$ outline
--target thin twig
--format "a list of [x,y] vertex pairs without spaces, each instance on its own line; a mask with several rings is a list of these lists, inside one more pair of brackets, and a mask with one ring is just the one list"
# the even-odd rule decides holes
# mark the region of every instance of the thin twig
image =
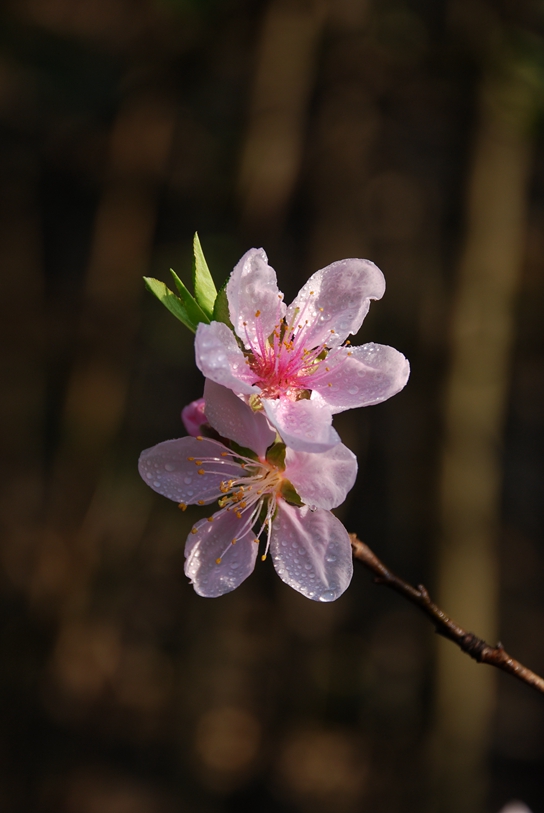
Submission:
[[544,695],[544,679],[508,655],[500,642],[494,647],[470,632],[465,631],[448,616],[432,601],[426,588],[422,584],[415,587],[402,579],[387,568],[368,546],[359,540],[355,534],[350,534],[354,557],[373,573],[375,583],[384,585],[396,591],[421,609],[433,622],[437,633],[452,641],[477,662],[490,664],[516,677]]

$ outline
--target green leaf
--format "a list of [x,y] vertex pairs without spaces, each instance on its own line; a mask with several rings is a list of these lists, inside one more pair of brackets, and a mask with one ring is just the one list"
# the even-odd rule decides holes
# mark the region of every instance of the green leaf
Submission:
[[226,288],[228,279],[221,288],[216,298],[214,306],[212,318],[216,321],[225,323],[231,330],[234,330],[230,317]]
[[285,463],[286,445],[283,442],[275,443],[266,450],[266,458],[269,463],[273,465],[281,471],[285,470]]
[[196,332],[197,325],[201,321],[209,322],[191,295],[187,291],[188,299],[183,299],[177,296],[162,282],[153,278],[144,277],[144,281],[147,288],[174,316],[193,332]]
[[217,290],[205,259],[197,232],[195,232],[193,243],[194,258],[193,263],[193,282],[196,302],[209,319],[211,319],[214,311],[214,305],[217,295]]
[[286,479],[281,482],[280,493],[289,504],[300,507],[304,505],[301,499],[296,490],[290,481]]
[[209,323],[210,319],[200,306],[181,280],[174,271],[169,269],[177,289],[180,298],[196,325],[200,322]]
[[238,444],[234,441],[230,440],[229,444],[231,449],[242,457],[246,457],[254,460],[258,460],[258,455],[252,450],[247,447],[244,447]]

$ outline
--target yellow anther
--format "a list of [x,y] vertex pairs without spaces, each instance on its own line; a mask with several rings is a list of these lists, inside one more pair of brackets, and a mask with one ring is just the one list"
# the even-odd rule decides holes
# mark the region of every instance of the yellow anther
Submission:
[[224,452],[220,454],[222,455],[220,456],[227,457],[229,456],[229,452]]
[[199,469],[197,473],[200,475],[204,475],[206,473],[204,469]]
[[255,313],[255,318],[257,318],[261,315],[261,311],[259,310],[258,309]]
[[191,530],[191,534],[196,534],[198,531],[199,530],[195,527],[194,526]]
[[211,522],[215,521],[214,520],[213,516],[211,516],[207,518],[207,521],[211,523]]
[[202,465],[202,461],[200,460],[195,460],[195,465],[200,466]]
[[319,311],[322,312],[324,311],[324,308],[323,307],[319,307]]
[[198,500],[197,503],[199,505],[204,505],[205,503],[205,501],[203,500]]
[[310,291],[310,295],[314,295],[315,292],[314,291]]
[[185,511],[187,508],[187,504],[186,504],[182,502],[177,506],[183,511]]
[[220,565],[222,560],[220,559],[222,558],[218,558],[215,560],[217,565]]
[[267,554],[263,554],[261,557],[261,560],[264,562],[266,560],[267,556]]
[[193,462],[195,458],[193,457],[188,457],[187,460],[191,462]]
[[334,334],[335,332],[334,328],[333,330],[332,328],[330,331],[331,334]]
[[239,511],[235,511],[235,514],[238,519],[241,519],[242,517],[242,513]]
[[197,441],[202,441],[204,439],[203,436],[198,436],[196,437]]
[[350,356],[354,355],[353,354],[352,351],[348,351],[347,355]]
[[236,538],[233,538],[231,542],[232,545],[236,544],[237,541]]
[[259,544],[259,542],[258,538],[254,538],[254,540],[253,540],[255,544]]
[[332,383],[329,382],[327,385],[328,387],[332,387]]

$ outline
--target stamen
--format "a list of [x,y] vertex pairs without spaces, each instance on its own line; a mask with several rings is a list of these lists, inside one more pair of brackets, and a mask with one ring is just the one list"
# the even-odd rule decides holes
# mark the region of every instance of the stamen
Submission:
[[185,511],[187,508],[187,504],[186,504],[182,502],[177,506],[183,511]]

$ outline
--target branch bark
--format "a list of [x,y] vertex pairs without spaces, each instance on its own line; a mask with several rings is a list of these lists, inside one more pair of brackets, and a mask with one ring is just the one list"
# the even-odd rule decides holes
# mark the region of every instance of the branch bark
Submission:
[[434,624],[436,632],[456,644],[463,651],[479,663],[485,663],[496,667],[516,677],[544,695],[544,679],[511,657],[505,650],[500,642],[494,647],[470,632],[463,629],[432,601],[426,588],[421,584],[416,587],[405,581],[387,568],[368,546],[357,538],[356,534],[350,534],[354,558],[374,574],[374,582],[391,588],[422,610]]

